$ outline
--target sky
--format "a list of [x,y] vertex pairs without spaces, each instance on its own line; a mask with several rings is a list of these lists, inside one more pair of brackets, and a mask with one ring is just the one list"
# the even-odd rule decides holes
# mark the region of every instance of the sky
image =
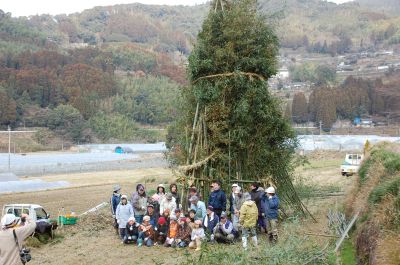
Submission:
[[[207,2],[207,0],[69,0],[65,1],[49,0],[2,0],[0,3],[0,8],[5,12],[11,12],[13,17],[20,16],[27,16],[41,14],[49,14],[53,15],[60,14],[68,14],[81,11],[97,6],[103,6],[139,2],[144,4],[177,5],[193,5]],[[350,1],[348,0],[328,0],[331,2],[341,3]]]

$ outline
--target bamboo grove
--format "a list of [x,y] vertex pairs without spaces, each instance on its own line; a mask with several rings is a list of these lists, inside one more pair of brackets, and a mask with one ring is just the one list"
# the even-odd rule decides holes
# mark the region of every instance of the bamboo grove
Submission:
[[178,120],[169,130],[167,144],[170,149],[169,158],[178,165],[179,180],[187,187],[193,183],[202,188],[202,192],[207,195],[209,184],[212,179],[221,179],[226,190],[231,183],[236,182],[246,186],[254,180],[277,186],[280,195],[286,202],[297,210],[304,210],[291,182],[291,161],[296,145],[295,135],[288,121],[283,117],[279,102],[268,90],[267,80],[276,73],[278,46],[278,40],[272,29],[266,24],[266,19],[258,14],[256,0],[217,1],[213,4],[198,36],[197,43],[189,59],[188,75],[192,85],[182,90],[181,115]]

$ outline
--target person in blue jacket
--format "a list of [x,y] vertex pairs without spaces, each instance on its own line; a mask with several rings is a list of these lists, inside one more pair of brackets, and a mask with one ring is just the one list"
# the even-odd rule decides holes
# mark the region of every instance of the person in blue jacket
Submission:
[[213,243],[214,240],[214,230],[215,226],[219,223],[219,218],[214,211],[212,206],[210,204],[207,209],[207,215],[204,217],[202,227],[203,225],[206,234]]
[[221,185],[220,181],[216,180],[212,182],[212,184],[213,190],[209,196],[208,205],[213,207],[213,211],[220,219],[221,213],[226,211],[226,197],[225,193],[221,189]]
[[272,187],[268,187],[265,191],[265,193],[261,201],[262,213],[262,215],[264,219],[264,221],[267,225],[267,229],[269,237],[270,242],[276,243],[276,242],[278,238],[278,232],[277,227],[278,219],[279,199],[275,192],[275,189]]
[[113,194],[111,197],[110,201],[112,217],[113,217],[114,221],[113,225],[116,230],[116,233],[119,234],[118,223],[117,224],[116,214],[116,210],[121,200],[121,195],[120,191],[121,189],[120,185],[114,185],[113,190]]

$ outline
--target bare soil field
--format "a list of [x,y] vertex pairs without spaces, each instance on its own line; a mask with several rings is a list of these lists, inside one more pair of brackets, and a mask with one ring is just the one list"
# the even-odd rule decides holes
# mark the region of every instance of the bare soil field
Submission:
[[[50,243],[31,250],[33,258],[29,264],[33,265],[52,264],[115,264],[180,264],[191,251],[186,249],[174,249],[162,247],[148,247],[126,246],[121,243],[111,225],[112,220],[108,208],[102,210],[97,214],[85,216],[76,226],[65,226],[57,230],[57,239]],[[135,189],[136,183],[145,183],[148,189],[155,189],[158,183],[169,183],[173,182],[172,172],[165,168],[153,168],[149,169],[141,169],[88,173],[46,176],[41,178],[47,181],[54,181],[65,180],[70,182],[72,186],[66,189],[51,190],[39,192],[0,195],[0,205],[7,203],[37,203],[43,205],[55,218],[60,209],[64,207],[66,211],[74,211],[79,214],[109,199],[113,184],[118,183],[123,187],[122,192],[130,195]],[[310,164],[298,169],[295,173],[306,182],[330,186],[335,185],[339,187],[343,193],[347,193],[354,177],[345,178],[340,175],[339,166],[342,159],[342,154],[327,154],[319,153],[311,156]],[[306,224],[299,233],[317,233],[325,234],[330,233],[328,228],[326,215],[328,208],[334,208],[343,203],[345,196],[334,196],[336,197],[317,198],[304,201],[318,222],[313,224],[311,220],[305,220]],[[329,238],[317,237],[317,241],[321,248],[328,242]],[[262,233],[260,247],[267,247],[265,235]],[[233,253],[241,248],[240,244],[235,244],[232,248]],[[285,236],[290,236],[281,231],[283,235],[283,242]]]

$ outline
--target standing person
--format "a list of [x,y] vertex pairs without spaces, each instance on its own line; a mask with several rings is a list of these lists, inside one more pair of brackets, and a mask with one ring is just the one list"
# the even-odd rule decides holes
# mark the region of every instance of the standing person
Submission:
[[150,223],[150,217],[148,216],[144,216],[143,219],[143,223],[139,226],[138,245],[138,246],[142,246],[142,244],[146,245],[147,247],[151,247],[153,244],[155,235],[153,226]]
[[233,207],[235,196],[235,192],[238,186],[239,185],[235,183],[231,185],[233,186],[232,187],[231,192],[229,198],[229,211],[231,215],[232,218],[234,214],[234,207]]
[[189,189],[189,193],[187,198],[188,204],[186,205],[190,206],[191,205],[190,198],[194,196],[198,197],[201,202],[201,196],[199,192],[198,192],[196,187],[193,184]]
[[157,212],[155,213],[160,214],[160,204],[159,202],[160,198],[158,194],[156,193],[154,194],[150,197],[148,199],[148,206],[149,204],[153,205],[154,212]]
[[266,224],[264,224],[264,221],[262,215],[261,201],[264,195],[264,189],[258,185],[260,184],[256,182],[254,182],[250,185],[251,191],[250,193],[251,197],[252,201],[253,201],[256,203],[258,211],[257,226],[258,229],[264,228],[266,232]]
[[233,243],[234,239],[238,237],[238,233],[235,230],[231,221],[227,219],[227,214],[222,212],[220,222],[215,226],[214,231],[215,240],[219,243]]
[[176,203],[176,208],[181,208],[181,201],[180,196],[178,192],[178,188],[176,184],[174,183],[170,185],[170,192],[175,199]]
[[177,246],[180,248],[187,247],[189,244],[191,240],[191,235],[192,229],[187,221],[185,217],[183,217],[179,219],[178,224],[179,224],[176,239]]
[[158,221],[159,217],[158,211],[157,213],[154,209],[154,208],[153,204],[148,204],[147,206],[147,210],[146,215],[150,217],[150,222],[153,227],[153,229],[156,225]]
[[[17,226],[18,218],[13,214],[6,214],[1,218],[0,241],[0,265],[13,265],[22,264],[22,258],[24,258],[20,256],[20,251],[23,247],[23,241],[28,237],[34,232],[36,227],[36,223],[26,214],[22,214],[20,219],[23,225],[24,226]],[[30,254],[26,259],[26,260],[30,259]]]
[[192,196],[190,199],[191,204],[190,205],[190,209],[195,211],[195,218],[199,220],[203,220],[207,213],[206,207],[204,202],[200,201],[198,197],[196,196]]
[[194,227],[192,230],[191,237],[191,241],[189,245],[189,248],[196,248],[195,251],[197,251],[201,250],[201,241],[205,239],[206,236],[205,235],[204,230],[201,224],[202,224],[201,220],[196,220],[194,226]]
[[159,184],[157,188],[157,190],[156,194],[157,194],[159,199],[158,200],[160,203],[165,197],[166,193],[165,188],[163,184]]
[[210,204],[207,209],[207,215],[204,217],[203,222],[203,226],[208,237],[209,237],[211,242],[215,241],[214,240],[214,229],[217,224],[218,224],[219,220],[219,218],[215,213],[212,206]]
[[242,240],[243,248],[247,250],[247,239],[249,236],[249,234],[251,234],[253,243],[256,247],[258,243],[257,238],[256,229],[258,214],[258,210],[256,205],[254,201],[251,200],[251,195],[247,192],[243,194],[243,196],[244,202],[240,210],[240,215],[239,222],[242,228]]
[[226,210],[226,197],[225,193],[221,189],[221,183],[218,179],[212,182],[212,184],[213,188],[208,201],[208,205],[213,207],[213,210],[218,217],[220,217],[221,213]]
[[269,187],[265,190],[265,194],[266,193],[262,199],[262,206],[264,218],[265,222],[266,221],[269,238],[270,242],[276,243],[278,239],[278,232],[277,227],[278,219],[279,199],[275,192],[275,190],[273,187]]
[[244,201],[243,200],[242,192],[241,191],[241,187],[237,187],[235,191],[235,197],[233,201],[234,215],[232,216],[232,220],[234,228],[237,231],[239,231],[239,221],[240,209]]
[[145,191],[145,187],[141,184],[136,185],[136,191],[137,192],[133,193],[131,202],[132,204],[135,216],[136,222],[140,224],[143,222],[143,218],[146,212],[147,202],[147,196]]
[[117,208],[116,212],[116,216],[119,227],[120,235],[121,238],[123,242],[124,241],[126,234],[126,228],[129,218],[134,217],[134,211],[131,205],[131,204],[128,203],[126,194],[121,196],[121,201]]
[[169,209],[170,213],[171,216],[175,216],[175,212],[176,206],[175,198],[173,197],[171,193],[167,193],[164,200],[160,203],[160,213],[164,213],[166,209]]
[[121,195],[120,192],[121,188],[120,185],[114,185],[113,190],[113,194],[110,199],[110,203],[112,216],[114,220],[114,221],[113,225],[115,229],[117,234],[119,234],[118,223],[117,224],[116,214],[116,210],[119,204],[121,199]]

